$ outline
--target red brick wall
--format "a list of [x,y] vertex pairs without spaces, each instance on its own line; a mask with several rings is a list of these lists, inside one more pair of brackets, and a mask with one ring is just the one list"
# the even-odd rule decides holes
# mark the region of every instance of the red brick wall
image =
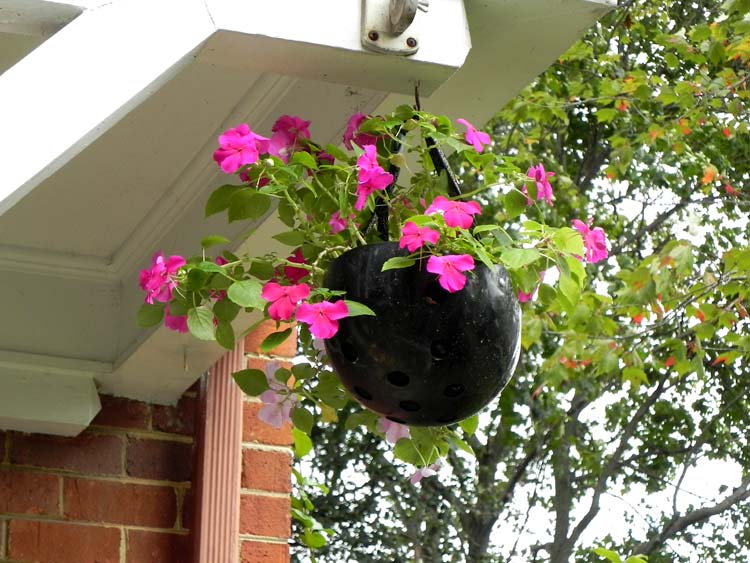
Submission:
[[[240,525],[241,563],[288,563],[290,559],[288,543],[290,532],[290,496],[291,488],[292,437],[290,425],[277,430],[259,420],[256,415],[262,406],[257,399],[246,397],[243,406],[243,434],[242,439],[243,457],[241,483]],[[249,358],[249,367],[262,369],[270,356],[259,354],[258,347],[267,334],[276,330],[272,322],[258,329],[245,340],[245,349]],[[290,360],[295,354],[296,339],[292,337],[272,351],[271,357],[276,361]]]
[[196,406],[195,392],[187,392],[176,407],[154,406],[124,399],[102,396],[102,410],[89,429],[78,437],[68,438],[0,431],[0,562],[77,563],[187,563],[191,560],[189,531]]

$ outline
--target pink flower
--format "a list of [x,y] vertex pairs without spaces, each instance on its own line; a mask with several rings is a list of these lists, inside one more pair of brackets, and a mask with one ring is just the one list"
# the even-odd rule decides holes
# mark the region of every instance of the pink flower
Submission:
[[465,202],[450,200],[442,196],[437,196],[431,204],[425,211],[426,215],[442,212],[446,223],[450,227],[457,227],[466,229],[470,228],[473,222],[473,215],[481,213],[481,207],[475,202]]
[[165,309],[165,319],[164,323],[166,327],[174,331],[182,333],[188,333],[187,316],[185,315],[179,316],[175,316],[171,315],[169,309],[169,305]]
[[259,155],[268,151],[269,140],[252,132],[247,124],[242,123],[235,128],[225,131],[218,139],[220,148],[215,151],[213,157],[225,173],[230,174],[236,172],[241,166],[254,163],[258,160]]
[[299,303],[308,297],[310,293],[310,287],[306,284],[302,284],[287,286],[282,286],[275,282],[271,281],[264,285],[261,294],[262,298],[272,303],[268,309],[268,313],[271,318],[275,320],[289,320],[293,317],[295,309]]
[[607,243],[605,231],[600,227],[590,229],[591,219],[588,225],[577,219],[572,221],[573,227],[581,233],[586,251],[586,257],[588,262],[592,264],[608,258]]
[[[331,234],[335,234],[340,232],[347,228],[348,221],[342,218],[340,211],[335,211],[337,212],[333,213],[329,221],[329,225],[331,226]],[[350,214],[350,220],[356,216],[354,214]]]
[[[535,180],[537,191],[537,200],[541,200],[544,199],[549,205],[553,205],[552,200],[553,192],[548,177],[552,177],[556,174],[553,172],[546,172],[541,162],[539,165],[530,167],[527,172],[528,177]],[[522,192],[527,193],[526,185],[522,187]],[[527,197],[528,206],[532,204],[531,199]]]
[[177,283],[175,275],[180,268],[186,264],[185,259],[180,256],[174,255],[165,260],[164,255],[160,252],[153,256],[152,261],[152,267],[140,271],[140,286],[147,294],[145,300],[146,303],[153,304],[154,300],[161,302],[168,302],[172,297],[172,292],[177,285]]
[[352,141],[354,141],[358,146],[363,147],[366,145],[374,145],[377,143],[378,137],[374,135],[366,133],[358,133],[359,126],[369,117],[364,114],[358,112],[351,116],[348,122],[343,138],[343,142],[346,148],[350,150],[353,150]]
[[491,142],[491,137],[487,133],[479,131],[471,124],[464,119],[457,119],[456,122],[463,125],[467,128],[465,135],[465,139],[468,144],[471,144],[476,151],[481,153],[483,151],[484,145],[489,145]]
[[[284,276],[293,283],[297,283],[301,279],[308,275],[308,270],[291,266],[285,266],[283,269]],[[295,263],[308,264],[302,254],[301,248],[297,248],[292,255],[287,258],[287,261]]]
[[409,252],[413,252],[422,247],[427,242],[434,244],[439,240],[439,232],[427,227],[419,227],[416,223],[409,221],[404,226],[402,230],[402,236],[399,243],[400,248],[408,248]]
[[432,256],[428,259],[426,268],[428,272],[434,273],[439,276],[438,283],[447,291],[452,293],[461,290],[465,285],[467,277],[459,272],[472,270],[475,266],[473,258],[468,254],[458,255]]
[[395,444],[401,439],[406,438],[410,438],[410,430],[408,426],[391,421],[384,417],[380,417],[377,423],[377,430],[385,434],[386,439],[388,443]]
[[365,145],[364,148],[365,153],[360,156],[357,161],[357,166],[359,167],[358,178],[358,185],[357,189],[358,197],[354,208],[359,211],[363,209],[370,194],[378,190],[382,190],[389,186],[393,181],[393,175],[387,172],[378,164],[376,148],[374,145]]
[[349,313],[348,307],[344,301],[331,302],[323,301],[323,302],[312,304],[304,303],[300,305],[296,315],[296,319],[309,325],[311,334],[315,337],[323,339],[327,339],[333,337],[337,332],[339,327],[338,320],[347,317]]
[[410,478],[410,484],[416,485],[420,483],[422,479],[436,475],[441,466],[440,460],[434,463],[428,467],[421,468],[416,471]]
[[310,122],[301,119],[295,116],[283,115],[275,122],[272,128],[273,134],[270,140],[268,150],[269,154],[279,157],[286,163],[295,151],[300,138],[310,139],[310,134],[308,129]]

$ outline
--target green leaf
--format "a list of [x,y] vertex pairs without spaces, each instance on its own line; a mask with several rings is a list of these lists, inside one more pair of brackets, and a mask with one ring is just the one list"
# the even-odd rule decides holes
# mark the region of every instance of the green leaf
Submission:
[[272,238],[286,245],[291,246],[296,248],[306,241],[306,237],[303,232],[297,231],[289,231],[287,232],[281,233],[273,236]]
[[261,297],[262,287],[258,280],[250,279],[233,283],[227,290],[227,295],[233,302],[242,307],[248,307],[263,310],[267,302]]
[[267,353],[277,347],[285,341],[286,341],[292,332],[293,329],[291,327],[283,331],[272,333],[266,337],[260,345],[259,348],[262,353]]
[[470,455],[475,456],[475,453],[472,447],[466,442],[462,439],[455,435],[451,435],[450,440],[456,448]]
[[256,369],[246,369],[234,373],[233,378],[242,391],[248,395],[253,396],[257,396],[269,389],[267,378],[263,371]]
[[319,531],[313,530],[306,528],[303,533],[301,537],[303,543],[310,548],[315,549],[319,549],[325,546],[327,542],[327,538],[325,534]]
[[584,256],[584,250],[583,239],[581,235],[577,230],[568,227],[564,227],[555,231],[552,237],[552,241],[559,251],[579,256]]
[[224,185],[213,191],[206,204],[205,209],[205,216],[208,217],[224,210],[228,208],[231,198],[243,187],[232,185]]
[[310,411],[302,407],[297,407],[292,412],[292,421],[295,427],[309,435],[311,433],[314,423],[314,416]]
[[243,188],[232,196],[228,208],[228,218],[229,222],[250,219],[257,219],[264,215],[270,207],[271,200],[269,196],[259,193],[255,190],[248,188]]
[[300,151],[294,153],[291,159],[290,164],[299,164],[310,170],[318,170],[318,165],[314,157],[307,152]]
[[614,552],[601,547],[593,550],[595,554],[606,558],[612,563],[622,563],[621,558]]
[[235,346],[235,333],[230,323],[225,321],[219,320],[215,330],[216,341],[223,347],[228,350],[233,350]]
[[542,254],[537,250],[532,248],[526,249],[518,249],[517,248],[505,250],[501,255],[501,261],[510,269],[519,269],[532,263],[542,257]]
[[221,321],[230,322],[234,320],[239,313],[240,307],[229,299],[222,299],[215,302],[213,308],[214,315]]
[[217,235],[210,235],[202,239],[200,244],[202,248],[209,248],[213,246],[229,243],[231,241],[225,237]]
[[317,372],[310,364],[304,363],[299,364],[292,365],[291,372],[297,381],[303,381],[311,378],[315,376]]
[[220,266],[214,262],[208,261],[202,261],[196,266],[201,270],[208,273],[217,273],[224,274],[225,270]]
[[149,327],[157,325],[161,323],[164,317],[164,314],[166,303],[158,303],[150,304],[144,303],[138,311],[137,319],[138,325],[142,327]]
[[479,419],[478,414],[473,416],[459,422],[459,425],[466,434],[466,435],[470,436],[474,434],[478,427]]
[[302,458],[312,451],[313,447],[312,441],[306,433],[295,427],[293,430],[294,447],[296,458]]
[[204,306],[188,310],[187,318],[188,317],[187,323],[190,334],[199,339],[208,341],[215,340],[213,320],[214,318],[213,311]]
[[348,317],[363,316],[376,316],[376,313],[371,309],[365,305],[356,301],[349,300],[345,300],[345,302],[349,311]]
[[619,111],[616,109],[608,108],[603,109],[598,109],[596,113],[596,118],[599,123],[604,123],[611,122],[618,115]]
[[349,160],[350,156],[345,152],[337,146],[332,144],[328,144],[325,148],[325,152],[332,156],[337,160],[342,162],[346,162]]
[[397,256],[386,261],[382,266],[381,271],[385,271],[393,269],[407,268],[415,264],[415,260],[410,258]]
[[568,269],[565,272],[561,271],[559,282],[560,291],[570,304],[571,308],[572,309],[567,312],[572,313],[580,298],[580,286],[570,275]]
[[287,200],[283,199],[279,204],[277,210],[280,221],[289,227],[294,227],[295,210],[293,206]]
[[519,216],[527,210],[528,204],[527,206],[528,199],[521,191],[513,189],[503,197],[503,205],[510,220]]
[[475,236],[482,233],[494,230],[499,230],[501,226],[497,225],[488,224],[486,225],[480,225],[476,226],[473,230],[473,233]]
[[404,438],[399,440],[394,446],[393,453],[395,458],[410,464],[417,466],[422,464],[422,458],[419,453],[412,440]]

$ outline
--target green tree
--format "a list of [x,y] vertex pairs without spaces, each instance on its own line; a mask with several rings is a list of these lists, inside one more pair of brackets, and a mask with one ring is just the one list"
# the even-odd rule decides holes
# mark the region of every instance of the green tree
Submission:
[[[592,550],[602,545],[622,555],[645,554],[651,563],[674,561],[748,561],[750,538],[750,394],[750,323],[747,317],[750,281],[748,225],[750,167],[748,65],[750,61],[750,2],[746,0],[626,0],[508,105],[489,124],[496,154],[511,156],[520,167],[541,162],[554,173],[555,203],[512,212],[503,188],[485,194],[484,208],[517,229],[541,212],[549,225],[563,226],[574,216],[604,228],[610,240],[610,260],[587,267],[595,283],[566,307],[557,304],[552,286],[541,285],[536,300],[524,306],[523,356],[512,382],[480,419],[480,427],[469,441],[477,460],[450,452],[450,477],[430,478],[414,487],[391,461],[388,445],[355,426],[357,408],[351,406],[332,424],[315,430],[314,472],[332,487],[329,494],[314,495],[320,522],[336,532],[330,544],[316,556],[322,562],[402,562],[617,561],[614,553]],[[685,475],[704,460],[722,460],[743,470],[740,482],[715,474],[721,488],[713,498],[699,498],[684,489]],[[624,497],[621,520],[612,523],[601,513],[604,498]],[[483,180],[469,162],[454,162],[468,185]],[[659,492],[668,501],[651,503],[636,496]]]

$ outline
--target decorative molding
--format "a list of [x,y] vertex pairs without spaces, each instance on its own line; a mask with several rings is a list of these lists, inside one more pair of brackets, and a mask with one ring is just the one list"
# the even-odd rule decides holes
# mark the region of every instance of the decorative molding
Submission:
[[244,342],[241,338],[234,350],[224,355],[212,368],[208,379],[205,408],[205,424],[203,428],[203,439],[201,444],[202,458],[199,463],[200,490],[196,512],[200,513],[194,533],[196,537],[195,563],[237,562],[239,555],[238,537],[239,527],[241,471],[242,455],[241,441],[242,435],[242,411],[243,397],[241,391],[232,378],[232,373],[245,366]]

